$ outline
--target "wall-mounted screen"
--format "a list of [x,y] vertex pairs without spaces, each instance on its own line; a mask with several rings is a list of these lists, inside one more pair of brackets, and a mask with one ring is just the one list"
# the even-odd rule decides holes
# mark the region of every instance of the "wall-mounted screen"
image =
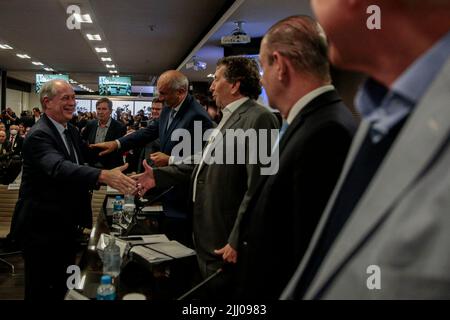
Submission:
[[131,77],[113,77],[99,76],[99,95],[116,96],[131,96]]
[[56,79],[61,79],[66,81],[69,82],[69,76],[66,74],[60,74],[62,75],[56,74],[36,74],[36,93],[39,93],[42,87],[42,85],[48,81]]

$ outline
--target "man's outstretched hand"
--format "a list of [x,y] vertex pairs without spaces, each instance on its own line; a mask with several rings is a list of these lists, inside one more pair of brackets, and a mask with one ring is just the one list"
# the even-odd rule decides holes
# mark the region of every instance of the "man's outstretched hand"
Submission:
[[94,144],[90,144],[89,147],[93,149],[94,148],[102,149],[103,151],[102,150],[99,154],[99,156],[102,156],[110,153],[118,149],[118,146],[116,142],[114,141],[107,141],[109,142],[105,142]]
[[127,163],[123,165],[110,170],[101,170],[101,172],[98,181],[99,183],[103,183],[113,188],[118,190],[124,194],[132,194],[136,192],[136,181],[122,173],[123,171],[127,169],[128,165]]
[[132,179],[134,179],[137,185],[136,191],[135,193],[142,197],[146,192],[156,186],[156,182],[154,176],[152,167],[148,165],[147,161],[143,159],[143,166],[145,170],[144,173],[139,174],[131,176]]

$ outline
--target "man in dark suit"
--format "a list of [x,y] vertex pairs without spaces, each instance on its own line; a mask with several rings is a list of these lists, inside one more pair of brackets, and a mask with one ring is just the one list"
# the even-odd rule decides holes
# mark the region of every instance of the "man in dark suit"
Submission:
[[[450,299],[450,261],[449,256],[450,230],[450,41],[450,1],[398,1],[378,0],[375,7],[372,1],[312,1],[312,6],[331,43],[330,54],[331,62],[340,68],[359,71],[371,75],[358,92],[356,106],[364,117],[354,139],[342,173],[308,249],[282,298],[309,299],[365,299],[400,300]],[[366,28],[366,20],[371,23],[378,13],[381,29]],[[369,6],[374,14],[367,16]]]
[[0,156],[5,155],[10,153],[10,144],[8,140],[7,141],[7,136],[5,131],[0,130]]
[[[143,147],[148,143],[159,138],[161,151],[150,157],[156,167],[166,166],[174,161],[175,157],[172,153],[172,149],[179,143],[179,139],[171,139],[172,133],[178,129],[186,130],[193,138],[195,125],[201,125],[201,134],[212,127],[212,122],[205,110],[188,92],[188,78],[179,71],[170,70],[163,73],[158,79],[157,86],[159,98],[166,106],[162,111],[159,119],[145,128],[114,141],[96,144],[91,146],[103,149],[100,156],[119,149],[125,151],[135,148]],[[187,185],[176,187],[164,196],[163,202],[166,230],[169,235],[187,244],[191,244],[191,228],[188,219],[188,212]],[[181,154],[176,156],[181,158],[201,152],[203,145],[203,141],[196,141],[191,138],[189,154]]]
[[[189,178],[192,190],[194,238],[200,270],[204,278],[213,274],[226,263],[234,264],[239,258],[238,248],[239,226],[244,212],[261,176],[261,161],[250,161],[252,153],[257,151],[260,142],[270,146],[265,150],[270,150],[271,130],[278,132],[279,123],[271,111],[255,102],[261,92],[259,69],[255,62],[245,57],[227,57],[218,61],[214,80],[210,88],[217,105],[222,109],[223,117],[217,128],[217,134],[213,133],[209,143],[203,152],[203,156],[196,166],[181,165],[173,165],[152,170],[147,166],[146,172],[138,181],[144,189],[155,180],[157,186],[172,184],[174,180]],[[208,297],[229,297],[230,287],[234,286],[234,271],[231,266],[212,285]],[[226,161],[208,161],[207,157],[211,154],[219,154],[211,140],[218,140],[219,134],[223,139],[223,158],[227,160],[230,155],[236,155],[236,146],[242,154],[244,161],[239,164],[233,156],[231,164]],[[268,139],[258,137],[253,143],[245,141],[243,145],[238,144],[240,139],[230,133],[234,130],[243,134],[254,131],[258,133],[266,131]]]
[[44,84],[40,93],[41,104],[45,113],[28,134],[23,146],[23,170],[22,179],[11,228],[10,238],[23,246],[25,265],[25,299],[62,299],[66,291],[67,267],[75,264],[76,240],[82,227],[91,227],[91,190],[100,183],[104,183],[123,192],[134,190],[135,182],[120,171],[126,169],[126,165],[112,170],[102,170],[83,165],[82,143],[76,128],[69,124],[75,109],[75,94],[70,84],[62,80],[53,80]]
[[[159,138],[151,142],[150,142],[142,149],[138,164],[137,165],[137,172],[143,172],[144,170],[142,166],[142,162],[144,159],[150,164],[152,164],[151,156],[155,157],[157,152],[160,152],[160,143]],[[163,103],[156,97],[152,102],[151,113],[151,117],[148,122],[147,126],[151,126],[156,121],[159,119],[161,112],[163,108]]]
[[[96,103],[96,109],[97,119],[89,121],[86,126],[82,131],[81,135],[83,140],[89,144],[93,144],[107,141],[111,141],[123,137],[126,133],[126,127],[116,120],[112,119],[111,115],[112,113],[112,101],[107,98],[101,98]],[[89,165],[98,168],[111,169],[123,165],[123,158],[120,152],[116,151],[102,157],[98,156],[98,151],[94,149],[90,149],[87,160]]]
[[11,151],[13,155],[21,156],[23,141],[25,140],[18,134],[19,126],[15,124],[12,124],[9,129],[9,133],[8,140],[10,144],[10,151]]
[[317,23],[311,18],[304,16],[294,16],[280,21],[271,27],[261,42],[260,59],[264,73],[262,83],[267,93],[270,105],[278,109],[284,119],[279,141],[273,152],[279,152],[279,166],[278,173],[263,177],[243,216],[239,241],[240,258],[238,262],[240,280],[239,297],[250,299],[257,298],[274,299],[278,297],[294,271],[305,251],[325,205],[336,182],[352,139],[356,125],[348,108],[344,105],[331,83],[327,53],[326,41]]

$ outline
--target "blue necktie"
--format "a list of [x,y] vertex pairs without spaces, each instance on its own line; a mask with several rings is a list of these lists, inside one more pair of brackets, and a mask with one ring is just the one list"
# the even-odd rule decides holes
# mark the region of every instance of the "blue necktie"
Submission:
[[272,149],[272,154],[275,151],[279,144],[282,138],[282,137],[286,131],[289,125],[286,121],[284,121],[280,129],[278,138],[277,139]]
[[174,119],[177,112],[177,110],[176,109],[172,109],[171,112],[168,122],[167,126],[166,131],[168,130],[173,120]]

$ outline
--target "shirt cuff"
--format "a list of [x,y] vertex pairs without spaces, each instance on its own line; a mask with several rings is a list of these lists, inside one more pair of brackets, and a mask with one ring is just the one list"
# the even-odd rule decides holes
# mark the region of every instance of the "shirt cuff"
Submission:
[[118,147],[118,149],[121,149],[121,144],[119,140],[117,138],[115,141]]
[[173,165],[175,161],[175,157],[174,156],[170,156],[168,161],[168,165]]

